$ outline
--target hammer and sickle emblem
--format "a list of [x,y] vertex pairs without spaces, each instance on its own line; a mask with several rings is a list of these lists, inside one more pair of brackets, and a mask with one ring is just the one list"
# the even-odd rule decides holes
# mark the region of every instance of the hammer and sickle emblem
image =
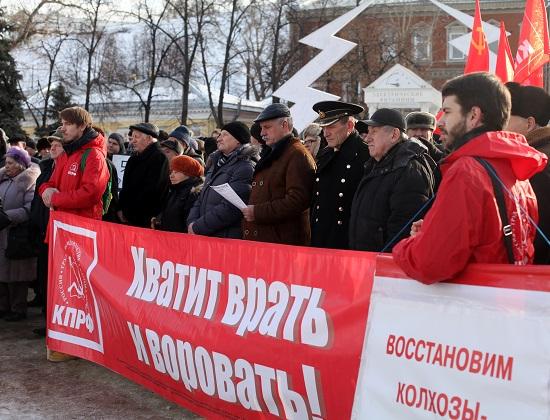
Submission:
[[[478,27],[474,33],[472,33],[472,44],[476,50],[478,55],[481,55],[483,51],[485,48],[486,43],[483,37],[483,31],[482,27]],[[477,33],[479,35],[477,38],[473,35]]]

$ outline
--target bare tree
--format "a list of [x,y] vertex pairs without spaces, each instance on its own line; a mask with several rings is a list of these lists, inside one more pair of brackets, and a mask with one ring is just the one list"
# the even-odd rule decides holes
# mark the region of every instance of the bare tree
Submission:
[[177,37],[166,37],[165,21],[169,7],[169,1],[163,4],[160,12],[156,13],[146,0],[142,0],[138,7],[137,17],[144,28],[141,38],[134,41],[132,63],[128,63],[128,68],[130,72],[124,79],[114,83],[115,85],[126,88],[136,95],[144,111],[144,121],[148,122],[150,118],[155,88],[159,78],[167,76],[163,68],[166,59],[172,47],[181,38]]
[[[264,0],[255,4],[247,15],[245,26],[242,37],[246,47],[242,55],[242,59],[247,70],[247,99],[249,95],[249,90],[253,91],[256,100],[261,100],[277,89],[288,76],[290,65],[295,56],[297,50],[289,46],[289,24],[288,17],[293,15],[297,7],[297,2],[293,0],[278,0],[274,1]],[[269,26],[262,23],[270,22]]]
[[[203,72],[208,90],[210,107],[214,118],[218,127],[223,126],[224,122],[223,112],[225,91],[228,85],[231,74],[231,64],[235,58],[242,53],[237,47],[236,41],[241,32],[244,17],[249,9],[255,2],[254,0],[245,3],[238,0],[231,0],[230,4],[227,11],[221,10],[219,14],[219,20],[215,26],[215,31],[219,33],[224,33],[222,44],[223,54],[223,60],[218,73],[212,76],[209,70],[212,66],[208,62],[208,56],[206,52],[206,46],[205,33],[200,38],[201,53]],[[213,80],[219,81],[219,94],[217,98],[217,104],[214,104],[212,93]]]
[[[170,28],[165,28],[161,25],[159,28],[173,43],[172,53],[164,68],[172,67],[173,72],[168,71],[165,75],[178,83],[182,86],[182,91],[181,95],[182,105],[180,117],[180,123],[186,126],[188,117],[188,107],[191,77],[193,72],[193,66],[201,35],[215,4],[214,0],[167,0],[166,4],[170,6],[172,12],[177,18]],[[170,30],[181,25],[182,31],[176,31]],[[171,73],[176,74],[175,78],[170,76]]]

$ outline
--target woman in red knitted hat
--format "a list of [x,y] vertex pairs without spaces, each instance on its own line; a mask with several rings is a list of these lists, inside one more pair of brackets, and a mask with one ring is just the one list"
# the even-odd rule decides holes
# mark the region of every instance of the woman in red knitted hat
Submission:
[[176,232],[187,232],[186,220],[189,214],[191,208],[198,197],[202,188],[204,171],[202,165],[194,159],[185,155],[174,157],[170,162],[170,178],[171,184],[168,197],[159,215],[151,219],[151,227],[154,229]]

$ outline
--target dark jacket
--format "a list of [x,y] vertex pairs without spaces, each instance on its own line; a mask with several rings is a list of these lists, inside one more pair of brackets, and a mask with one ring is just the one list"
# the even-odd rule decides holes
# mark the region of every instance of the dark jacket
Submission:
[[[400,239],[408,236],[410,232],[410,225],[406,225],[411,219],[434,194],[435,182],[427,151],[420,143],[407,140],[396,144],[379,162],[371,158],[365,165],[365,174],[358,187],[353,200],[349,231],[350,249],[370,251],[381,251],[391,241],[385,251],[389,252]],[[421,219],[424,213],[416,215],[415,220]]]
[[141,154],[133,154],[127,161],[123,178],[123,186],[119,196],[119,207],[130,225],[141,227],[150,227],[150,220],[159,213],[168,190],[169,179],[168,174],[168,160],[161,150],[159,144],[156,142],[149,145]]
[[119,209],[119,191],[118,172],[115,166],[110,159],[106,160],[109,170],[110,174],[111,186],[111,200],[107,212],[103,216],[102,220],[106,221],[115,222],[119,222],[118,218],[117,213]]
[[[550,165],[547,164],[543,171],[536,174],[530,179],[531,184],[537,198],[539,217],[539,227],[546,236],[550,239]],[[550,126],[537,128],[525,135],[529,145],[550,157]],[[550,264],[550,246],[538,232],[534,242],[535,248],[535,255],[534,264]]]
[[250,196],[249,204],[254,205],[254,213],[255,221],[251,222],[243,221],[243,239],[303,246],[309,245],[311,237],[309,222],[309,209],[315,172],[315,162],[307,150],[298,139],[290,135],[275,144],[270,151],[257,165],[252,183],[252,190]]
[[338,152],[328,146],[317,154],[317,169],[310,212],[311,230],[311,246],[326,248],[348,249],[348,234],[351,206],[354,194],[363,175],[364,165],[369,157],[368,147],[357,132],[353,132],[342,144]]
[[217,163],[223,154],[218,151],[210,155],[204,186],[187,219],[188,224],[193,223],[193,231],[197,234],[225,238],[233,238],[238,239],[242,238],[241,224],[242,212],[209,187],[228,183],[246,204],[248,200],[251,188],[251,182],[255,166],[258,159],[257,150],[249,144],[245,144],[230,155],[228,161],[220,167]]
[[168,196],[162,210],[156,218],[156,222],[159,230],[178,232],[187,232],[187,219],[190,211],[196,200],[199,196],[203,182],[202,178],[190,178],[175,185],[170,185]]
[[49,220],[49,208],[46,207],[38,191],[40,186],[44,183],[49,180],[53,172],[54,166],[54,160],[50,158],[42,160],[39,165],[41,173],[36,180],[36,185],[33,199],[31,203],[30,220],[33,227],[39,234],[39,242],[43,242],[45,238]]

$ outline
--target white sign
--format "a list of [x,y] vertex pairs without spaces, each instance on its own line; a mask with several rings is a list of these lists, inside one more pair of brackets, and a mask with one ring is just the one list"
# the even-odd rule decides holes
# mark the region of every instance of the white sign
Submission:
[[119,190],[121,190],[123,185],[123,177],[125,169],[127,162],[130,157],[129,155],[119,155],[117,154],[112,156],[112,162],[115,167],[117,171],[118,179],[118,186]]
[[550,361],[550,293],[445,283],[428,286],[409,280],[375,277],[369,312],[368,323],[353,412],[353,418],[384,419],[431,419],[435,418],[510,419],[548,419],[550,415],[549,381]]

